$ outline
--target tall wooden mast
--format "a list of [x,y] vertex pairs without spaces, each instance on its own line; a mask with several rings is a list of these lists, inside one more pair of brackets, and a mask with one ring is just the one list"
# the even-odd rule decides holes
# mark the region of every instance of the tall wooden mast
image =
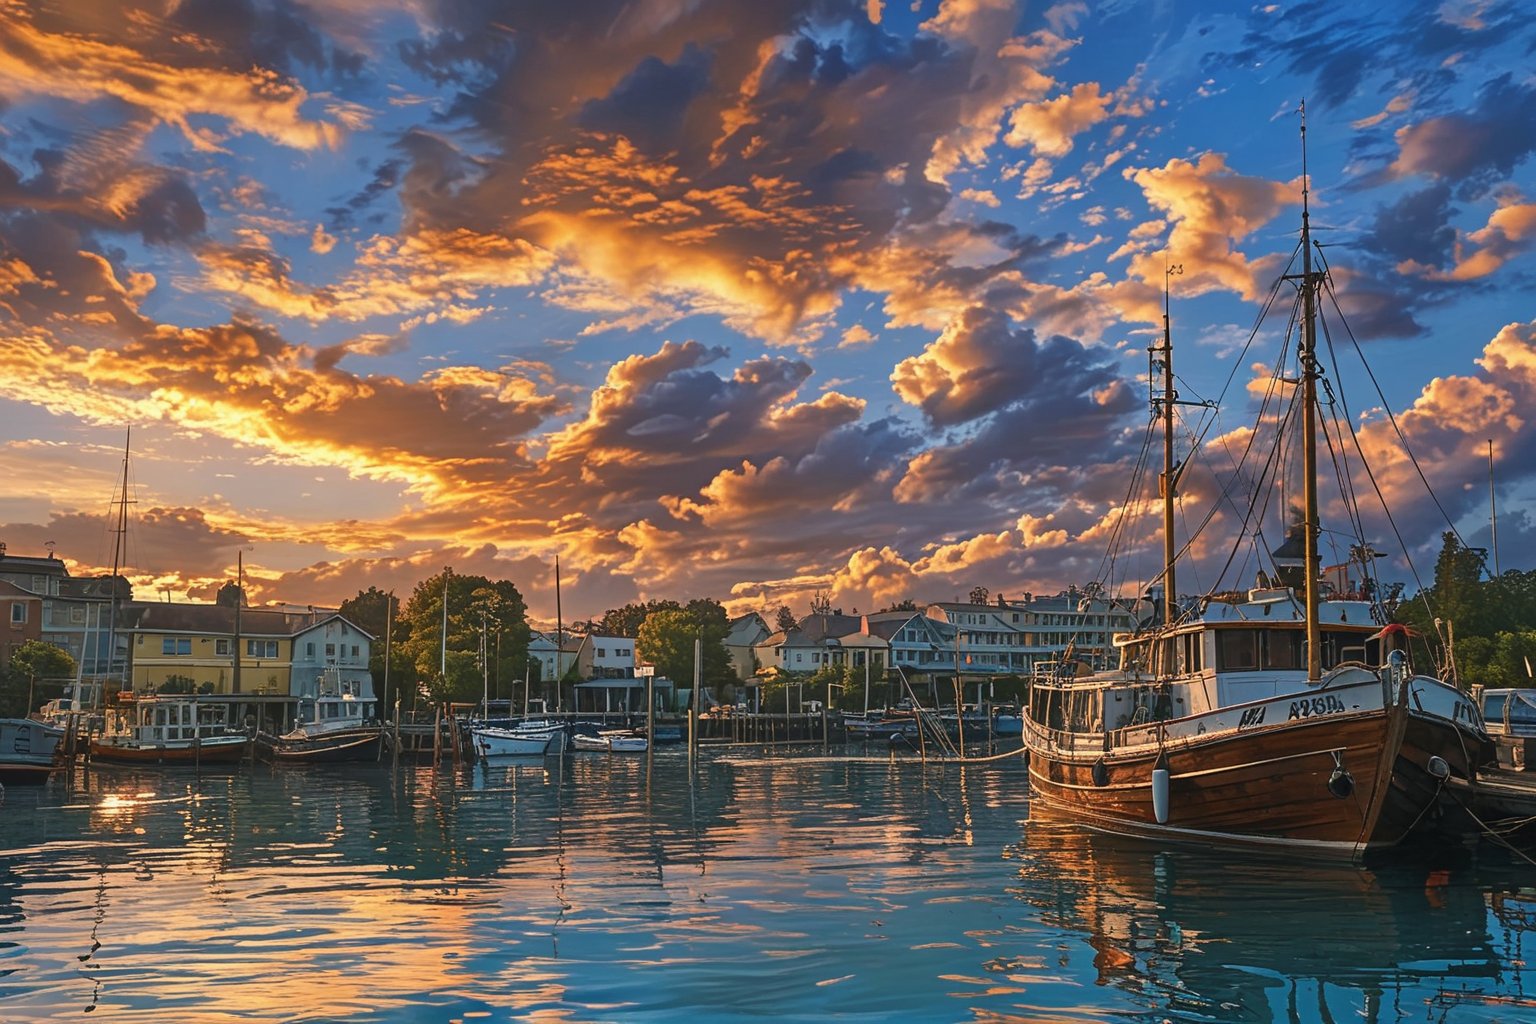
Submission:
[[1314,274],[1310,257],[1309,184],[1307,176],[1305,102],[1301,105],[1302,177],[1302,288],[1303,311],[1299,356],[1302,388],[1304,504],[1303,515],[1306,635],[1308,680],[1316,680],[1322,677],[1322,656],[1319,617],[1320,586],[1319,521],[1317,473],[1317,385],[1318,372],[1316,356],[1316,291],[1322,274]]
[[1160,362],[1162,374],[1162,400],[1154,399],[1154,406],[1161,405],[1163,436],[1163,470],[1160,490],[1162,494],[1164,565],[1164,623],[1171,625],[1176,617],[1177,600],[1175,526],[1175,504],[1177,472],[1174,450],[1174,408],[1178,398],[1173,383],[1171,329],[1169,299],[1171,275],[1182,273],[1182,264],[1165,268],[1165,305],[1163,321],[1164,332],[1161,346],[1152,348],[1154,362]]
[[[114,548],[112,572],[110,585],[109,618],[107,637],[107,666],[106,675],[110,679],[115,668],[117,612],[119,604],[119,576],[125,551],[127,526],[128,484],[129,462],[131,443],[131,426],[126,429],[122,465],[121,499],[118,505],[117,521],[114,530]],[[93,708],[104,695],[99,688],[93,699]],[[126,688],[127,681],[120,682],[120,688]]]

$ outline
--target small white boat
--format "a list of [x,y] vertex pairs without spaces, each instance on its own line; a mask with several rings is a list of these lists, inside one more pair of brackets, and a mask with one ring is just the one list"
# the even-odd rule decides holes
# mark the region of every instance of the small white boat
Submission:
[[564,752],[568,730],[563,723],[541,720],[524,722],[509,726],[477,726],[471,728],[472,744],[477,755],[484,758],[515,756],[541,756],[545,754]]
[[55,771],[62,767],[64,729],[29,719],[0,718],[0,785],[41,784]]
[[649,743],[646,737],[637,735],[627,730],[603,732],[599,738],[605,738],[608,742],[610,751],[617,753],[642,753],[648,750]]

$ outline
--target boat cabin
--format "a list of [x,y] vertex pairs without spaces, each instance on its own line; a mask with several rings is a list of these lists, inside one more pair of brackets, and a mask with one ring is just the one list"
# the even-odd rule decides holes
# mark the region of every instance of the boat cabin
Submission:
[[148,697],[121,701],[108,718],[107,736],[130,740],[139,746],[185,746],[195,742],[230,735],[227,704],[183,698]]
[[1484,690],[1481,696],[1481,709],[1487,730],[1496,742],[1499,763],[1502,767],[1524,771],[1528,763],[1527,754],[1536,753],[1536,689],[1499,688]]

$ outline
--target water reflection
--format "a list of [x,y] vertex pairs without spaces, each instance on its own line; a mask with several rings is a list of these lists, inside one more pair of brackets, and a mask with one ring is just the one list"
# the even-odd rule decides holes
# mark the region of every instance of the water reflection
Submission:
[[1206,858],[1027,822],[1021,769],[917,765],[776,752],[707,756],[691,767],[682,751],[645,758],[582,757],[447,769],[363,765],[196,776],[163,769],[121,769],[50,782],[29,804],[5,805],[5,850],[0,851],[0,1020],[77,1019],[82,1012],[129,1021],[441,1021],[474,1019],[705,1020],[1274,1021],[1522,1019],[1524,942],[1534,916],[1525,874],[1509,863],[1391,872]]
[[1536,1012],[1536,1003],[1524,997],[1524,957],[1515,951],[1531,928],[1536,906],[1520,889],[1503,889],[1499,864],[1481,869],[1491,882],[1481,882],[1472,863],[1450,868],[1399,863],[1371,868],[1165,848],[1076,829],[1060,822],[1032,821],[1010,856],[1018,861],[1018,896],[1042,921],[1080,934],[1095,985],[1120,989],[1167,1018],[1195,1021],[1490,1020],[1490,1006],[1522,1007],[1518,1014]]

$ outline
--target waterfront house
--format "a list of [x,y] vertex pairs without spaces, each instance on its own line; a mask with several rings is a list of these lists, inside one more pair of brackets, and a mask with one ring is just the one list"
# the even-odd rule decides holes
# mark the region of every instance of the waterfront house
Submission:
[[536,670],[536,680],[547,682],[559,677],[559,653],[555,641],[545,633],[535,630],[530,633],[528,648],[528,658],[530,663]]
[[292,639],[289,694],[296,697],[314,698],[324,691],[370,700],[374,699],[372,674],[369,669],[373,637],[339,613],[315,612],[306,623],[302,618]]
[[578,673],[583,680],[632,678],[636,676],[635,640],[630,638],[594,635],[582,636],[577,643],[574,662]]
[[209,694],[289,695],[291,682],[294,624],[287,613],[245,608],[238,611],[233,606],[160,602],[128,602],[120,611],[125,621],[121,628],[130,639],[129,688],[139,692],[156,692],[170,684],[176,689]]
[[900,671],[909,682],[930,682],[939,674],[953,674],[955,635],[954,627],[944,621],[932,618],[920,611],[903,610],[875,613],[864,616],[864,631],[886,640],[889,645],[889,664]]
[[731,620],[724,642],[732,670],[738,679],[744,681],[752,680],[760,667],[753,649],[772,635],[773,631],[759,613],[751,612]]
[[[64,561],[50,553],[47,557],[21,556],[7,553],[5,544],[0,541],[0,580],[38,598],[40,602],[30,614],[38,630],[35,638],[62,648],[74,658],[86,680],[111,675],[121,679],[125,673],[128,653],[126,638],[114,633],[112,598],[114,585],[120,602],[132,599],[131,587],[123,577],[72,577]],[[115,657],[109,657],[109,647],[115,649]]]
[[8,667],[15,651],[25,642],[41,639],[42,607],[44,599],[6,580],[0,580],[0,629],[4,630],[3,640],[0,640],[0,669]]

